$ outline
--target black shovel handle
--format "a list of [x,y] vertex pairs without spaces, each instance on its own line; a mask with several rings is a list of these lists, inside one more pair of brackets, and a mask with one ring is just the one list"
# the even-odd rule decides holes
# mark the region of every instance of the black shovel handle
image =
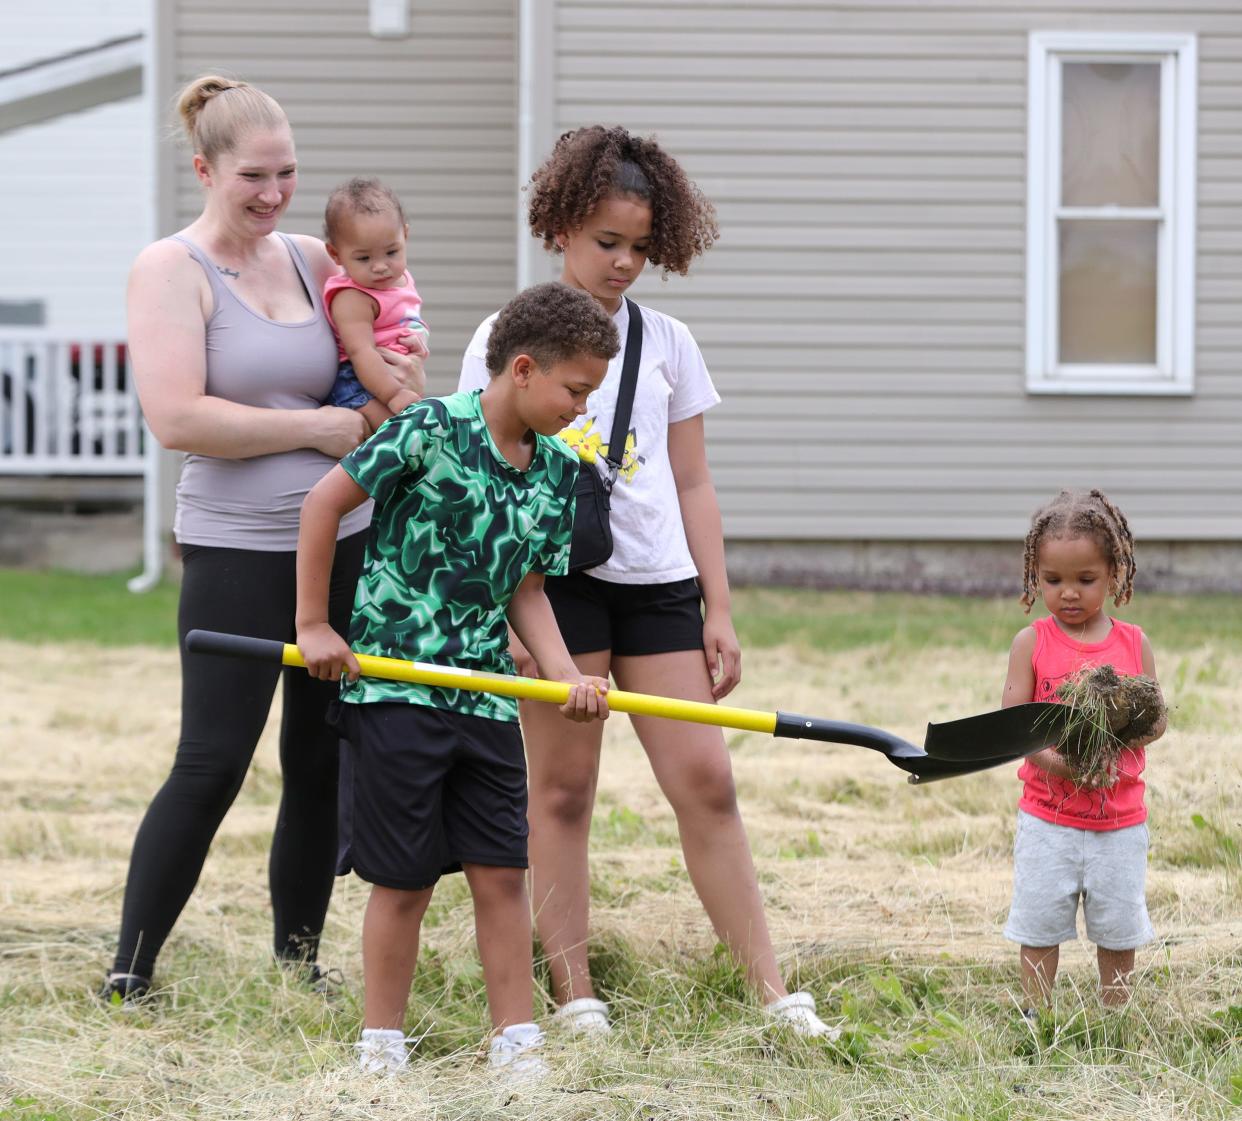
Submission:
[[925,751],[897,736],[877,727],[811,717],[778,711],[772,736],[859,746],[879,751],[892,759],[921,758],[927,755]]
[[279,641],[219,632],[195,629],[188,632],[185,639],[185,649],[192,653],[219,655],[283,664],[285,644]]

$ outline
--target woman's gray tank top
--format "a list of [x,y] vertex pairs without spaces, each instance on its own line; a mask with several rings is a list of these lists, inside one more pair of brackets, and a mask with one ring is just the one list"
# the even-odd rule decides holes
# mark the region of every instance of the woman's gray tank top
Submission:
[[[214,308],[206,323],[206,394],[250,406],[283,409],[318,409],[331,389],[338,363],[336,342],[323,310],[321,294],[298,247],[288,236],[280,234],[313,305],[309,318],[292,324],[273,321],[252,310],[222,281],[215,267],[198,246],[179,235],[173,235],[202,266],[212,288]],[[179,543],[275,552],[296,550],[301,504],[307,492],[336,462],[313,448],[233,460],[192,453],[185,458],[178,484],[174,534]],[[342,519],[341,538],[367,528],[373,507],[369,501]]]

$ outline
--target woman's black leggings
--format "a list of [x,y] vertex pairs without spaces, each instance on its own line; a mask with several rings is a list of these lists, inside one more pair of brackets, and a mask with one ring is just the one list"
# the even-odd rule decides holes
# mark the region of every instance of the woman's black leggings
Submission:
[[[151,977],[157,956],[197,882],[214,835],[241,786],[268,715],[278,676],[283,678],[283,714],[279,740],[283,791],[273,839],[269,868],[277,956],[314,960],[331,893],[336,855],[338,736],[324,721],[327,706],[338,694],[337,684],[313,680],[304,670],[184,651],[184,636],[194,627],[293,642],[296,595],[295,554],[186,545],[178,616],[182,677],[181,735],[171,773],[151,804],[135,838],[124,898],[116,971]],[[367,533],[361,532],[337,542],[330,594],[330,622],[339,633],[346,635]]]

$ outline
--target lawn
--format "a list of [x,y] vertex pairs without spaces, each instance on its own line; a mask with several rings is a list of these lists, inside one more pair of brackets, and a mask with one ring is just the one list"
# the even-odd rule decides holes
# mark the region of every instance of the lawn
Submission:
[[[1241,606],[1233,600],[1142,597],[1125,613],[1149,631],[1172,710],[1170,734],[1152,749],[1148,774],[1152,841],[1148,899],[1160,941],[1139,952],[1139,987],[1129,1009],[1106,1013],[1093,993],[1094,958],[1084,941],[1065,947],[1055,1009],[1035,1026],[1018,1015],[1015,950],[999,935],[1007,907],[1016,782],[1013,767],[919,788],[870,751],[727,732],[739,791],[778,949],[787,971],[847,1030],[836,1048],[764,1035],[755,1008],[713,938],[684,873],[673,819],[623,718],[611,721],[592,839],[596,977],[619,1025],[606,1045],[550,1036],[551,1080],[514,1095],[496,1087],[476,1058],[486,1019],[467,896],[459,876],[444,882],[431,907],[407,1028],[423,1038],[408,1076],[379,1081],[354,1074],[349,1049],[360,1022],[359,928],[365,885],[339,880],[323,952],[346,980],[331,1000],[301,991],[269,963],[266,853],[279,793],[273,722],[158,969],[163,998],[138,1013],[117,1013],[90,999],[111,954],[132,833],[171,760],[179,713],[173,590],[132,598],[119,581],[0,571],[0,960],[0,1121],[115,1119],[626,1118],[792,1118],[1142,1121],[1173,1117],[1231,1118],[1242,1109],[1242,793],[1233,756],[1242,712]],[[762,590],[738,592],[737,618],[746,653],[744,682],[729,703],[868,722],[918,740],[925,722],[996,707],[1010,638],[1024,621],[1016,602]]]

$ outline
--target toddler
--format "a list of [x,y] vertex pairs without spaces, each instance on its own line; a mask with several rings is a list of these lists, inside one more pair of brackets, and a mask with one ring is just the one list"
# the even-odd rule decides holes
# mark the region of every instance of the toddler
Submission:
[[[1049,996],[1057,970],[1060,943],[1075,938],[1077,909],[1081,898],[1088,938],[1096,944],[1102,999],[1107,1004],[1125,1003],[1137,948],[1154,937],[1144,898],[1148,840],[1144,791],[1145,745],[1164,733],[1166,720],[1161,719],[1149,736],[1125,744],[1113,772],[1082,786],[1063,754],[1051,745],[1027,757],[1018,773],[1024,783],[1015,838],[1013,899],[1004,937],[1019,943],[1023,990],[1029,1004],[1028,1019]],[[1107,596],[1120,606],[1131,598],[1135,566],[1132,536],[1125,516],[1103,493],[1063,491],[1035,514],[1025,542],[1024,605],[1028,612],[1038,592],[1050,613],[1019,632],[1012,645],[1002,708],[1033,701],[1058,701],[1057,687],[1084,668],[1110,663],[1119,674],[1156,676],[1152,648],[1140,628],[1105,614]]]

